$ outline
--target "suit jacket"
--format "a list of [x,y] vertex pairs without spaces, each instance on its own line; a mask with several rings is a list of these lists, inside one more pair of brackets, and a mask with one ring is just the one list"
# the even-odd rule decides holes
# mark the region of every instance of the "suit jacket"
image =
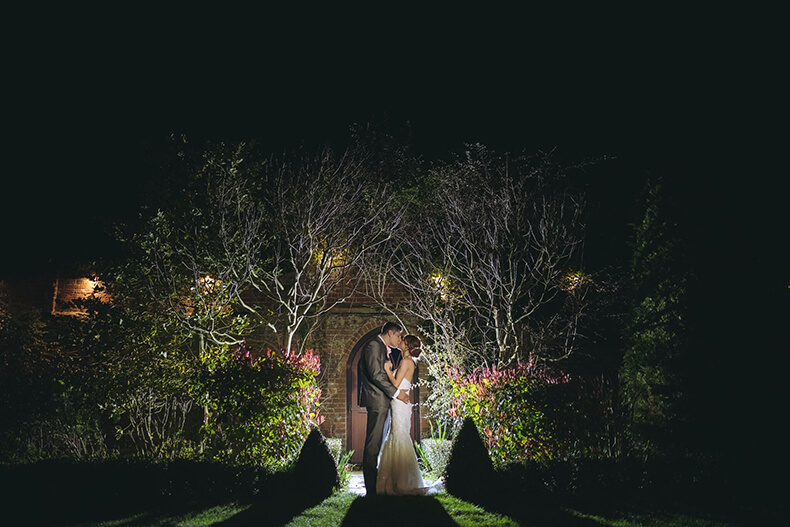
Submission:
[[398,348],[390,348],[390,353],[393,370],[397,370],[402,360],[402,351]]
[[384,369],[384,363],[386,359],[387,346],[377,337],[372,339],[363,347],[358,365],[358,378],[359,382],[358,399],[359,406],[383,409],[388,408],[392,397],[397,393],[397,389],[390,381]]

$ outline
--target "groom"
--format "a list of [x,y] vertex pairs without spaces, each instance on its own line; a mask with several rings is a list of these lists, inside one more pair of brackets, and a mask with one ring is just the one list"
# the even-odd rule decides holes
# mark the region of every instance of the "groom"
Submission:
[[377,463],[383,439],[384,426],[389,413],[391,400],[397,398],[408,404],[410,400],[408,391],[397,389],[390,381],[384,369],[384,363],[388,356],[389,348],[400,347],[402,327],[392,322],[387,322],[382,328],[380,334],[365,345],[358,366],[358,377],[361,382],[358,404],[367,408],[367,423],[365,444],[363,454],[363,474],[368,497],[376,494]]

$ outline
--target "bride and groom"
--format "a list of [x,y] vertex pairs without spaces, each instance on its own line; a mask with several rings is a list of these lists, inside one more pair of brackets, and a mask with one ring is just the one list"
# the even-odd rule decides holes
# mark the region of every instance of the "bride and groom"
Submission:
[[[358,377],[360,381],[359,405],[367,408],[367,419],[366,436],[363,457],[363,473],[367,496],[379,494],[426,494],[429,490],[421,477],[411,437],[411,425],[412,407],[410,403],[410,391],[416,367],[415,363],[421,352],[421,341],[411,334],[401,338],[402,327],[389,321],[383,327],[379,335],[364,346],[358,367]],[[400,365],[390,353],[390,348],[399,348],[403,351]],[[385,426],[389,415],[391,417],[389,431],[385,437]],[[398,368],[393,371],[393,362]]]

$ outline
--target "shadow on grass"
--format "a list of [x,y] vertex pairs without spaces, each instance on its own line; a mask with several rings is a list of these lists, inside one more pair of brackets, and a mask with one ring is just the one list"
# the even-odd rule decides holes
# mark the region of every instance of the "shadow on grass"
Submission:
[[[252,506],[232,518],[235,522],[227,525],[243,525],[246,518],[255,517],[255,525],[278,525],[321,501],[325,493],[311,497],[292,473],[269,473],[254,467],[231,467],[215,463],[191,462],[180,461],[164,464],[145,462],[127,462],[76,463],[61,461],[49,461],[35,464],[0,468],[0,506],[2,510],[2,521],[12,525],[72,525],[126,519],[124,525],[147,525],[159,519],[197,512],[233,502]],[[271,517],[273,521],[260,521],[263,516]]]
[[510,500],[505,498],[493,500],[475,500],[468,497],[463,499],[493,513],[508,517],[520,525],[535,527],[598,527],[602,525],[597,521],[572,514],[554,504],[532,499],[534,497],[527,495],[522,495],[517,498]]
[[561,526],[576,527],[600,527],[599,523],[593,519],[585,518],[567,512],[567,504],[548,491],[543,482],[530,473],[510,470],[481,474],[478,479],[468,478],[459,484],[458,480],[449,482],[448,491],[451,495],[478,506],[491,513],[502,515],[508,517],[521,525],[540,527],[557,527]]
[[406,496],[374,496],[358,498],[351,505],[341,525],[345,527],[370,526],[383,527],[411,527],[428,526],[433,527],[458,526],[437,499],[430,497]]
[[285,524],[306,510],[321,503],[327,496],[300,492],[299,483],[291,478],[284,478],[279,486],[272,486],[244,504],[250,504],[248,508],[221,522],[213,525],[225,527],[240,527],[245,526],[268,527],[279,526]]
[[142,525],[175,515],[192,513],[231,503],[251,506],[222,523],[228,525],[279,525],[329,497],[339,482],[334,461],[319,430],[313,430],[309,435],[292,470],[274,473],[252,466],[231,466],[218,463],[180,460],[171,462],[135,461],[127,460],[95,462],[47,461],[28,465],[0,466],[0,520],[12,519],[11,525],[72,525],[100,521],[126,519],[126,525]]

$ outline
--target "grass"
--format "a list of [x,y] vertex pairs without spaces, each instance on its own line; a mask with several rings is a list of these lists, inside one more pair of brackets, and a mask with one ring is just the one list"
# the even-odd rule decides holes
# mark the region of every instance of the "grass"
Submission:
[[144,513],[109,521],[92,522],[77,525],[81,527],[183,527],[202,527],[220,524],[247,509],[250,505],[240,505],[231,503],[208,508],[207,509],[178,514],[168,513]]
[[488,512],[478,506],[459,499],[447,493],[437,494],[437,498],[449,514],[458,525],[462,527],[470,527],[483,525],[495,527],[505,527],[518,526],[518,523],[508,517]]
[[[199,510],[179,513],[144,513],[115,520],[81,524],[80,527],[200,527],[214,525],[230,526],[241,525],[284,525],[288,527],[350,527],[362,525],[417,527],[424,524],[433,527],[449,526],[472,527],[477,526],[502,527],[516,527],[521,524],[512,518],[492,512],[443,492],[430,497],[403,497],[381,496],[368,499],[359,497],[351,493],[338,491],[318,505],[303,511],[285,523],[277,521],[267,523],[266,515],[247,516],[243,514],[250,506],[231,503]],[[623,512],[600,515],[569,510],[558,523],[552,522],[544,525],[566,525],[587,527],[732,527],[732,522],[681,513],[658,511]],[[370,518],[377,518],[372,524]]]
[[732,527],[732,523],[680,513],[667,512],[663,513],[616,513],[607,518],[598,515],[586,514],[576,511],[568,511],[574,516],[596,522],[589,525],[598,525],[610,527]]
[[[380,519],[374,523],[378,527],[393,525],[415,527],[419,525],[473,527],[482,525],[494,527],[518,527],[518,523],[506,517],[488,512],[477,506],[444,493],[433,498],[413,497],[395,497],[383,496],[370,499],[361,498],[351,493],[339,491],[318,505],[304,511],[284,525],[288,527],[326,527],[371,525],[371,516]],[[93,522],[78,525],[80,527],[198,527],[236,523],[232,519],[250,506],[231,503],[202,510],[176,515],[145,513],[110,521]],[[266,526],[266,521],[259,518],[248,525]]]

